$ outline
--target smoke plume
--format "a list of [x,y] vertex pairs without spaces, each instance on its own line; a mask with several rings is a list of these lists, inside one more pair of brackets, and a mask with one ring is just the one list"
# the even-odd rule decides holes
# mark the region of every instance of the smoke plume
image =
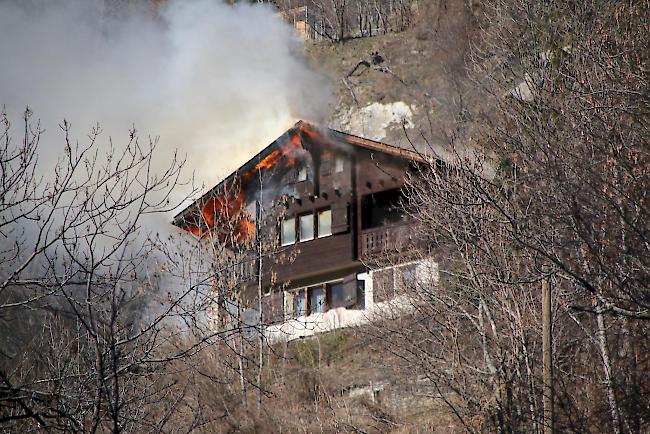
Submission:
[[[232,6],[216,0],[170,0],[165,2],[144,0],[0,0],[0,105],[14,125],[11,130],[13,145],[20,145],[23,133],[21,119],[25,108],[29,107],[45,131],[41,136],[37,178],[43,178],[45,186],[55,177],[53,167],[66,153],[64,137],[59,125],[65,118],[72,126],[73,142],[87,143],[89,131],[99,122],[103,132],[98,141],[100,155],[119,150],[128,143],[130,128],[135,127],[141,140],[159,137],[153,171],[164,172],[177,149],[181,158],[186,157],[186,180],[194,171],[197,186],[210,187],[273,140],[300,118],[318,122],[327,116],[329,90],[322,76],[308,66],[302,55],[303,46],[292,27],[283,22],[270,6],[242,4]],[[39,218],[21,218],[0,236],[0,280],[7,278],[42,240],[38,235]],[[98,250],[110,252],[119,242],[112,235],[124,226],[123,220],[110,228],[94,228],[101,236],[88,238],[82,233],[73,247],[82,257]],[[160,233],[161,238],[172,232],[171,215],[150,214],[143,217],[142,228]],[[22,270],[20,277],[32,278],[57,260],[56,255],[32,260],[32,268]],[[47,229],[49,234],[61,234],[65,225],[66,204],[59,204],[60,208]],[[138,231],[130,238],[127,255],[138,255],[147,235]],[[161,286],[178,295],[180,285],[167,276]],[[54,265],[60,270],[70,263],[62,259]],[[52,245],[49,250],[63,251],[61,241]],[[114,270],[110,262],[105,262],[101,271]]]
[[[52,161],[64,151],[59,124],[64,118],[71,122],[75,136],[82,140],[98,121],[103,131],[100,142],[108,148],[109,136],[117,147],[127,140],[130,126],[135,126],[140,136],[160,137],[158,163],[163,167],[177,147],[187,158],[187,169],[195,171],[198,182],[210,186],[279,135],[300,117],[316,121],[326,116],[328,88],[319,74],[310,69],[302,57],[301,44],[291,28],[268,6],[240,4],[231,6],[219,1],[203,0],[178,0],[165,2],[155,7],[148,1],[119,2],[128,6],[110,7],[117,1],[87,0],[11,0],[0,3],[0,101],[16,125],[25,107],[29,105],[46,130],[40,145],[41,161]],[[20,134],[20,126],[13,133]]]

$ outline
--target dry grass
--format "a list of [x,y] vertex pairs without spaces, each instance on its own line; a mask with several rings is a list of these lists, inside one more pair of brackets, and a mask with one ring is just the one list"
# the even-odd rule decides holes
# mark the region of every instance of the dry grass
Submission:
[[[236,356],[221,346],[214,346],[194,358],[177,365],[173,375],[176,391],[168,396],[170,400],[179,400],[176,410],[168,425],[174,432],[192,428],[199,432],[265,433],[278,432],[354,432],[361,433],[454,432],[453,420],[436,401],[416,396],[412,392],[413,376],[386,369],[389,355],[379,352],[363,330],[345,330],[316,336],[311,339],[273,345],[266,353],[262,381],[263,395],[262,404],[258,407],[257,369],[253,362],[255,354],[245,363],[246,391],[242,394]],[[381,385],[381,390],[374,397],[369,393],[357,393],[360,389],[372,385]],[[349,392],[357,390],[356,397]]]

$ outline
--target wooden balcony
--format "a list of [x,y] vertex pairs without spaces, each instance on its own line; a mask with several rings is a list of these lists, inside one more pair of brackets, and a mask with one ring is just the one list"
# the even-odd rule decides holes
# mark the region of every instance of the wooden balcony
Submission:
[[392,254],[399,253],[405,249],[412,242],[412,225],[408,223],[399,223],[401,224],[389,225],[360,231],[359,240],[359,255],[361,258],[381,254]]

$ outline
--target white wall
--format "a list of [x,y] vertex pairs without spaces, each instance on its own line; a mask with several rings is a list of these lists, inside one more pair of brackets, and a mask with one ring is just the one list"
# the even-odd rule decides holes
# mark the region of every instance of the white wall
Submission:
[[[376,319],[411,309],[412,301],[407,295],[401,295],[387,301],[375,303],[373,295],[373,274],[394,267],[388,267],[356,275],[357,279],[365,282],[365,309],[357,309],[335,308],[323,313],[316,313],[288,320],[280,324],[271,325],[266,327],[267,340],[273,341],[290,341],[295,339],[307,337],[341,328],[361,325]],[[418,285],[433,286],[437,285],[439,277],[438,264],[430,258],[400,265],[400,266],[416,264],[416,280]]]

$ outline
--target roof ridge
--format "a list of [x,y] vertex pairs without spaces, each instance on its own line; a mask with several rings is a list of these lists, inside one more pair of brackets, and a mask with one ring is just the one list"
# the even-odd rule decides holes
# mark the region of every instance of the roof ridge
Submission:
[[[246,168],[262,161],[264,155],[269,154],[272,147],[277,146],[280,139],[285,136],[290,136],[291,132],[308,127],[318,130],[322,130],[310,122],[300,119],[291,127],[241,165],[231,173],[220,181],[214,186],[208,190],[181,211],[174,216],[173,221],[175,222],[200,200],[211,196],[221,186],[230,179],[242,172],[246,172]],[[417,161],[424,161],[422,155],[414,151],[407,150],[399,147],[337,130],[329,127],[324,127],[330,132],[327,136],[341,139],[347,144],[393,155],[399,157]]]

